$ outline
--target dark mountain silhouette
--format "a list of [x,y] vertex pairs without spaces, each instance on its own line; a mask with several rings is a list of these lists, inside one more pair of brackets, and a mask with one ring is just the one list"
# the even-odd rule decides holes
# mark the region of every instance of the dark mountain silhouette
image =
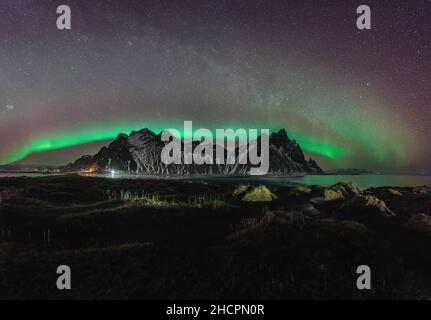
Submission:
[[[248,164],[239,164],[238,147],[236,149],[235,164],[206,164],[202,165],[192,164],[184,164],[183,154],[181,164],[164,164],[161,159],[161,151],[168,142],[164,142],[161,138],[162,134],[156,134],[147,128],[136,132],[132,131],[130,135],[124,134],[119,134],[116,139],[93,156],[87,155],[62,168],[63,170],[76,171],[82,170],[91,171],[107,171],[114,170],[145,174],[170,174],[191,175],[195,174],[212,175],[246,175],[252,166]],[[313,159],[306,159],[302,150],[295,140],[290,140],[285,130],[283,129],[269,136],[269,169],[268,174],[289,174],[324,173]],[[259,136],[257,146],[259,155],[260,140]],[[200,143],[193,142],[193,149]],[[213,146],[215,159],[216,146]],[[225,149],[225,160],[228,155]],[[183,141],[179,141],[183,147]]]

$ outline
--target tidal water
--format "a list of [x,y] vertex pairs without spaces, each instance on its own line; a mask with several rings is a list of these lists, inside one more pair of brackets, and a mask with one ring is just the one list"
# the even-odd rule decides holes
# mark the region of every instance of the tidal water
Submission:
[[34,178],[48,176],[54,176],[63,175],[58,173],[53,174],[30,172],[32,173],[22,172],[0,172],[0,178],[9,177],[32,177]]
[[309,175],[302,177],[288,179],[291,181],[298,181],[298,183],[309,185],[316,185],[329,186],[339,182],[346,182],[351,181],[356,183],[362,189],[366,189],[371,187],[394,186],[404,187],[431,186],[431,176],[415,175],[381,175],[372,174],[368,175]]
[[410,187],[427,186],[431,187],[431,176],[417,175],[382,175],[370,174],[368,175],[310,175],[293,177],[291,176],[272,176],[258,177],[254,176],[242,177],[222,177],[210,178],[216,180],[227,179],[255,182],[260,182],[264,184],[281,185],[289,186],[292,185],[311,185],[330,186],[339,182],[354,182],[358,185],[360,189],[365,189],[373,187],[393,187],[397,186],[402,187]]
[[[212,177],[194,176],[196,177],[170,176],[153,176],[130,174],[124,174],[116,173],[114,174],[105,174],[87,175],[90,176],[103,177],[115,179],[159,179],[197,181],[216,181],[220,182],[224,181],[229,182],[245,182],[287,186],[298,185],[314,185],[329,186],[339,182],[354,182],[362,189],[366,189],[372,187],[393,186],[408,187],[427,186],[431,187],[431,176],[419,175],[379,175],[375,174],[361,175],[317,175],[295,176],[248,176],[240,177],[236,176]],[[60,174],[26,173],[0,173],[0,178],[5,177],[38,177],[51,176]]]

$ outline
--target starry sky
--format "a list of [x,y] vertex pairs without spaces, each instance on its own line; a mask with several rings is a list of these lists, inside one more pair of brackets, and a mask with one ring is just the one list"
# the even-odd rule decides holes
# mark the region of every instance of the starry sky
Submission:
[[[431,0],[400,1],[396,0],[337,1],[207,0],[156,1],[142,0],[2,0],[0,6],[0,164],[15,162],[58,165],[67,163],[86,153],[94,153],[117,134],[147,127],[156,131],[172,127],[181,128],[184,120],[192,120],[195,127],[220,128],[268,128],[273,131],[285,127],[290,137],[298,141],[308,156],[315,158],[324,169],[356,167],[382,172],[431,173],[431,149],[429,145],[431,128]],[[72,30],[59,31],[56,27],[56,7],[62,4],[69,5],[72,11]],[[369,4],[372,14],[372,30],[361,31],[356,28],[356,8],[361,4]]]

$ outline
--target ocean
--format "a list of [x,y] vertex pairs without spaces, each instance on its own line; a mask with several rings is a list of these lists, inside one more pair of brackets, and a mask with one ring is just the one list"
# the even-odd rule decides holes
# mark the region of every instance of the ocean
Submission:
[[[88,175],[91,176],[114,178],[139,179],[174,179],[196,181],[230,181],[247,182],[277,185],[283,185],[287,186],[296,185],[314,185],[329,186],[339,182],[354,182],[362,189],[366,189],[371,187],[394,186],[406,187],[427,186],[431,187],[431,176],[419,175],[379,175],[375,174],[357,175],[317,175],[295,176],[249,176],[239,177],[235,176],[213,177],[206,177],[198,176],[194,177],[168,176],[152,176],[114,173],[116,174],[106,174]],[[60,174],[27,173],[0,173],[0,178],[5,177],[40,177],[58,175]]]

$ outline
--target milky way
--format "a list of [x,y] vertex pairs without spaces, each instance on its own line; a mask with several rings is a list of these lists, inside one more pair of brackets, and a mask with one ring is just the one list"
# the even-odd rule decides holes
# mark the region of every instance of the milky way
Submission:
[[[157,131],[171,127],[181,128],[184,120],[192,120],[195,127],[222,128],[286,128],[290,137],[296,139],[310,156],[315,157],[324,168],[358,167],[386,171],[430,172],[431,151],[428,146],[431,135],[431,1],[366,1],[372,11],[372,30],[360,31],[356,29],[356,1],[334,1],[327,5],[319,1],[100,1],[66,1],[6,0],[0,6],[0,163],[9,163],[20,160],[31,162],[35,153],[59,150],[42,158],[45,164],[61,164],[73,160],[69,147],[90,143],[114,138],[117,134],[147,127]],[[72,11],[72,31],[59,31],[56,27],[56,9],[59,4],[68,4]]]

